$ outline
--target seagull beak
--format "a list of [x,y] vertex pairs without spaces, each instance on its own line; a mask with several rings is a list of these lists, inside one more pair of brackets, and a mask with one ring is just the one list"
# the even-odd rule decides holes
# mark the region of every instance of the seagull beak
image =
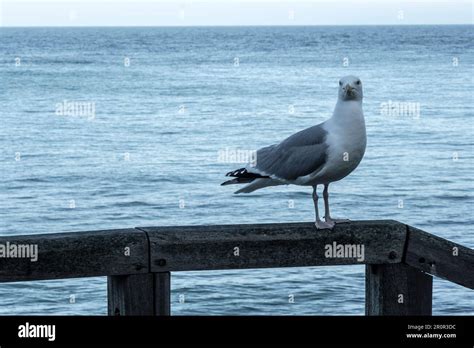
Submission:
[[345,89],[346,94],[349,96],[350,96],[354,93],[352,93],[355,88],[354,89],[351,85],[347,84],[349,85],[346,85],[344,89]]

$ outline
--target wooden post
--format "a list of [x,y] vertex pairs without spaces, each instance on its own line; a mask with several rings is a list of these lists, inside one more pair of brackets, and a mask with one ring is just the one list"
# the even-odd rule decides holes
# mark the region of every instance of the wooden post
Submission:
[[162,273],[152,273],[114,276],[108,276],[108,315],[114,316],[143,315],[159,315],[161,316],[170,315],[170,272],[164,272]]
[[158,273],[153,273],[154,277],[154,315],[163,316],[170,316],[170,295],[171,291],[170,280],[170,272],[160,272]]
[[139,315],[154,315],[153,290],[153,274],[149,273],[134,275],[130,275],[108,276],[108,315],[114,316]]
[[366,315],[432,315],[432,276],[431,276],[403,263],[398,264],[370,265],[366,265],[366,302],[365,309]]

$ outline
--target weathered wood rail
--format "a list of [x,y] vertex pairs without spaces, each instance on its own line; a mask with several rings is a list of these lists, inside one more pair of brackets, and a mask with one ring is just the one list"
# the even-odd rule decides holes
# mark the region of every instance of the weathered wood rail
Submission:
[[[34,262],[26,258],[0,258],[0,282],[30,281],[35,280],[103,276],[108,276],[108,315],[170,315],[170,272],[204,270],[323,266],[361,264],[366,264],[366,315],[432,315],[432,276],[438,276],[474,290],[474,250],[395,221],[360,221],[337,225],[333,230],[315,230],[313,223],[295,223],[203,226],[145,227],[128,229],[66,233],[8,236],[0,237],[0,245],[38,245],[38,260]],[[330,257],[326,254],[327,246],[335,244],[345,246],[364,246],[363,259],[354,257]]]

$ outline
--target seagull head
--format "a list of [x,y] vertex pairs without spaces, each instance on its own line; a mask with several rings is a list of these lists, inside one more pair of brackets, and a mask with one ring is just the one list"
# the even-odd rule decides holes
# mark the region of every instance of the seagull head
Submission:
[[352,100],[356,100],[361,101],[363,97],[362,84],[361,80],[355,76],[350,75],[341,78],[339,82],[339,99],[345,101]]

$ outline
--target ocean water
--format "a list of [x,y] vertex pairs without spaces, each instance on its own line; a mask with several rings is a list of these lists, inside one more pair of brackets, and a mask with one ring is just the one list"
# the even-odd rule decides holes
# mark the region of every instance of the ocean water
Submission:
[[[231,152],[240,149],[244,154],[279,141],[298,130],[320,123],[330,116],[336,100],[338,78],[347,74],[357,74],[363,81],[368,143],[366,154],[358,169],[345,179],[330,186],[333,215],[353,219],[394,219],[473,248],[474,244],[473,216],[473,84],[474,42],[472,26],[371,26],[363,27],[69,28],[0,28],[0,235],[47,233],[144,226],[309,221],[314,219],[309,187],[271,187],[246,196],[232,195],[233,187],[220,187],[226,172],[241,166]],[[172,273],[172,315],[230,314],[355,315],[364,313],[364,266],[345,266],[234,271]],[[0,315],[25,314],[106,315],[106,278],[93,278],[0,284]],[[433,313],[447,315],[474,314],[474,291],[439,279],[434,280]],[[80,104],[90,108],[69,113],[61,107]]]

